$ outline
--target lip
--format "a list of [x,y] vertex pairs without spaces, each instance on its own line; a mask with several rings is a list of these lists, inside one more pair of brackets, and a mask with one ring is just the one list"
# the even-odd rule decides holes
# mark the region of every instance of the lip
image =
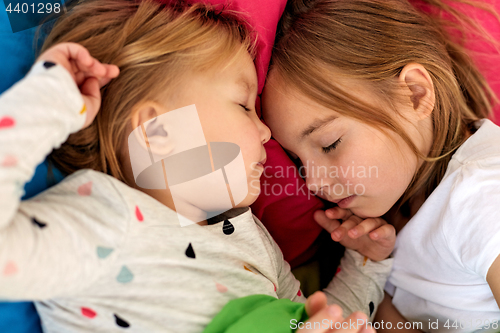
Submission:
[[345,197],[343,198],[334,200],[330,200],[331,202],[336,203],[336,204],[345,199],[349,198],[350,197]]
[[357,195],[352,195],[350,196],[340,200],[332,201],[332,202],[336,203],[339,207],[344,209],[348,207],[356,196]]
[[263,166],[266,162],[267,161],[267,157],[264,158],[264,159],[257,163]]

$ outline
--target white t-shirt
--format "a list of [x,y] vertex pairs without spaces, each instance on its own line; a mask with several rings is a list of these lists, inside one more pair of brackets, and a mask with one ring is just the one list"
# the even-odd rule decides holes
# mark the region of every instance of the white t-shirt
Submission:
[[488,269],[500,253],[500,128],[489,120],[483,119],[476,123],[477,131],[459,148],[450,161],[444,178],[415,215],[402,230],[398,236],[394,254],[395,258],[394,266],[385,290],[393,296],[393,304],[408,321],[422,322],[424,331],[433,332],[471,332],[487,326],[494,331],[500,331],[499,324],[490,322],[500,321],[500,310],[486,280]]

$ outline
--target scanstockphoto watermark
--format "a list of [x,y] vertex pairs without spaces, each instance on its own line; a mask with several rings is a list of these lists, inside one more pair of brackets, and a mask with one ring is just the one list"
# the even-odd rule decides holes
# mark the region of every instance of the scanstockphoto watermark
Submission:
[[290,329],[337,329],[349,329],[354,330],[367,329],[372,328],[376,330],[387,329],[387,330],[396,329],[408,329],[423,330],[423,324],[420,322],[399,322],[395,323],[382,321],[373,323],[362,319],[352,320],[347,320],[342,322],[338,321],[334,322],[333,320],[324,319],[321,321],[316,322],[312,321],[302,322],[296,319],[292,319],[290,322]]

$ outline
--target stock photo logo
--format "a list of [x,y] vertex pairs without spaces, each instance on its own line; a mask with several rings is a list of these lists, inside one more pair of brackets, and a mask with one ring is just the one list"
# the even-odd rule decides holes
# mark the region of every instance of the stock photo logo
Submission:
[[64,0],[3,0],[5,6],[5,10],[7,14],[12,31],[14,33],[32,28],[59,17],[60,16],[65,13]]
[[248,194],[248,187],[246,171],[242,153],[239,146],[230,142],[206,142],[202,127],[195,104],[175,110],[170,111],[148,121],[134,129],[128,137],[128,144],[131,163],[135,181],[138,186],[145,189],[170,190],[181,226],[186,226],[199,222],[228,211],[243,201]]

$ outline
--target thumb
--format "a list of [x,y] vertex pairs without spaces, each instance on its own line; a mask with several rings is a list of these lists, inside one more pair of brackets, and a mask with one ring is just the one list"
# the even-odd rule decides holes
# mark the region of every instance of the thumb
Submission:
[[326,296],[323,292],[319,291],[318,291],[313,294],[307,298],[305,306],[306,311],[309,317],[311,317],[327,306],[327,301]]
[[[343,319],[342,314],[342,309],[337,305],[332,305],[323,308],[309,319],[307,322],[312,323],[309,325],[304,325],[304,327],[296,331],[298,333],[321,333],[332,332],[336,331],[335,326],[336,323],[342,323]],[[325,319],[329,323],[328,327],[324,327],[324,325],[320,325],[319,329],[317,323],[324,323]]]

